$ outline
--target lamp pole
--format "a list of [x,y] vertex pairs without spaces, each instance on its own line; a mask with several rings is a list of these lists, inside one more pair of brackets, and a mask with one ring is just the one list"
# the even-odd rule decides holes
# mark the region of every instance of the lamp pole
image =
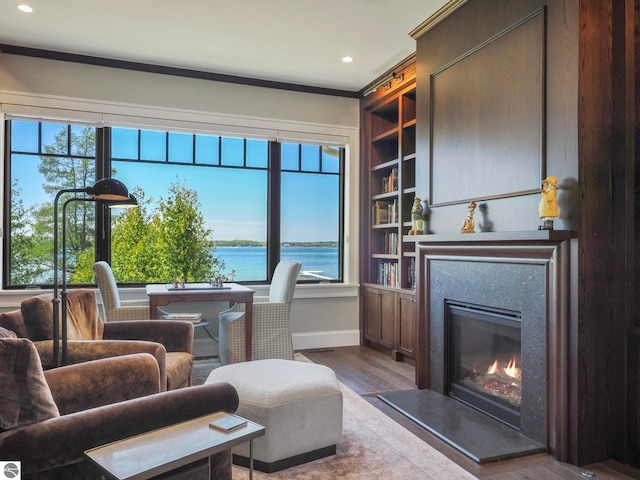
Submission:
[[[92,187],[63,189],[58,192],[54,199],[54,279],[52,304],[53,308],[53,366],[58,368],[61,364],[60,351],[61,326],[59,321],[62,320],[62,364],[66,363],[67,357],[67,315],[66,288],[67,284],[66,277],[66,206],[73,201],[103,201],[111,203],[123,202],[129,202],[132,198],[129,194],[126,186],[121,182],[112,178],[104,178],[96,182]],[[63,194],[84,193],[89,197],[73,197],[64,202],[62,216],[63,225],[62,240],[63,245],[62,254],[62,270],[63,278],[62,307],[60,307],[61,300],[59,296],[58,247],[58,207],[60,198]],[[60,316],[62,309],[62,319]]]
[[69,204],[73,202],[96,202],[96,199],[92,197],[74,197],[64,201],[62,212],[62,255],[61,259],[62,263],[62,281],[61,304],[61,318],[62,322],[61,327],[61,364],[66,366],[68,353],[67,352],[68,331],[67,314],[67,271],[66,248],[66,209]]
[[[86,188],[61,189],[56,195],[54,201],[54,261],[53,265],[54,273],[52,306],[53,308],[53,366],[58,368],[61,364],[60,355],[60,307],[58,271],[58,212],[58,206],[60,197],[64,194],[86,192]],[[63,324],[63,335],[65,339],[64,345],[66,350],[66,321]],[[63,257],[63,279],[66,285],[66,269]],[[63,314],[63,319],[66,319],[66,300],[63,304],[64,313]],[[63,228],[65,223],[64,219],[64,205],[63,208]],[[63,237],[63,245],[66,240]]]

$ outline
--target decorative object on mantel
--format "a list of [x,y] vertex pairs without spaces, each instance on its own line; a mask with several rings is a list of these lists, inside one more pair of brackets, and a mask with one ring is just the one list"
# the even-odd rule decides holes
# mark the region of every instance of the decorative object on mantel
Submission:
[[469,233],[475,233],[475,222],[473,218],[477,204],[475,201],[471,201],[467,208],[468,212],[467,217],[463,223],[460,233],[466,234]]
[[557,184],[558,180],[556,176],[549,176],[542,181],[542,186],[541,197],[538,208],[539,216],[543,221],[543,225],[538,226],[539,230],[553,230],[553,222],[554,218],[559,216],[559,214],[556,197],[556,190],[559,188]]
[[488,207],[487,203],[481,203],[478,207],[483,220],[479,223],[479,227],[481,232],[493,232],[493,222],[489,218],[488,211]]
[[420,198],[416,196],[414,199],[413,206],[411,210],[411,229],[408,234],[411,235],[419,235],[424,233],[423,222],[423,209]]

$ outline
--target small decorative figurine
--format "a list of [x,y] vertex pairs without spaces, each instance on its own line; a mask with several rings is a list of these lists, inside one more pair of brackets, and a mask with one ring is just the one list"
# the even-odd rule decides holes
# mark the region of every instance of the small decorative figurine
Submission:
[[475,233],[475,221],[473,220],[475,209],[477,205],[475,201],[471,201],[467,208],[468,214],[466,219],[463,223],[460,233]]
[[421,204],[421,200],[419,197],[415,197],[411,211],[411,223],[412,221],[411,229],[408,234],[411,235],[419,235],[424,233],[423,226],[423,208]]
[[557,184],[558,180],[556,176],[549,176],[542,181],[542,186],[541,197],[538,208],[539,216],[543,221],[543,225],[538,226],[539,230],[553,230],[553,222],[554,218],[559,216],[556,197],[556,190],[559,188]]

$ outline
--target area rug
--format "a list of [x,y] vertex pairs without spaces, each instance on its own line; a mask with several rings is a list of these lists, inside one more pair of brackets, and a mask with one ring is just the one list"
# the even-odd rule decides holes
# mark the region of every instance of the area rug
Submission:
[[[260,480],[374,480],[380,479],[393,480],[414,480],[418,479],[431,480],[471,480],[476,478],[369,403],[347,387],[340,383],[344,401],[343,428],[343,437],[335,455],[270,474],[254,471],[253,479]],[[249,480],[249,470],[238,466],[233,466],[233,480]],[[308,361],[305,357],[296,355],[296,360]]]

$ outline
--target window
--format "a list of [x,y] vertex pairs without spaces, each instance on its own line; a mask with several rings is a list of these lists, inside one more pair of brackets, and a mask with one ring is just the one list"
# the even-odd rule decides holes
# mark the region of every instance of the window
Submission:
[[[344,147],[298,143],[279,143],[264,139],[129,128],[76,125],[21,119],[6,120],[8,144],[5,181],[11,215],[5,215],[4,251],[5,255],[4,286],[18,288],[30,285],[51,285],[53,276],[53,199],[60,189],[89,187],[106,172],[126,184],[139,201],[140,209],[112,210],[92,202],[72,202],[66,212],[68,284],[92,284],[91,266],[97,257],[111,262],[119,283],[136,285],[170,280],[172,274],[158,257],[166,255],[175,260],[184,254],[184,263],[206,264],[207,259],[198,260],[197,254],[182,245],[170,245],[175,232],[198,228],[191,238],[214,259],[214,271],[230,280],[242,282],[266,282],[278,259],[293,259],[303,262],[301,281],[342,281],[342,266]],[[207,280],[205,273],[195,267],[193,280]],[[185,204],[196,208],[185,214]],[[105,234],[95,223],[106,225]],[[179,221],[187,217],[188,227]]]

